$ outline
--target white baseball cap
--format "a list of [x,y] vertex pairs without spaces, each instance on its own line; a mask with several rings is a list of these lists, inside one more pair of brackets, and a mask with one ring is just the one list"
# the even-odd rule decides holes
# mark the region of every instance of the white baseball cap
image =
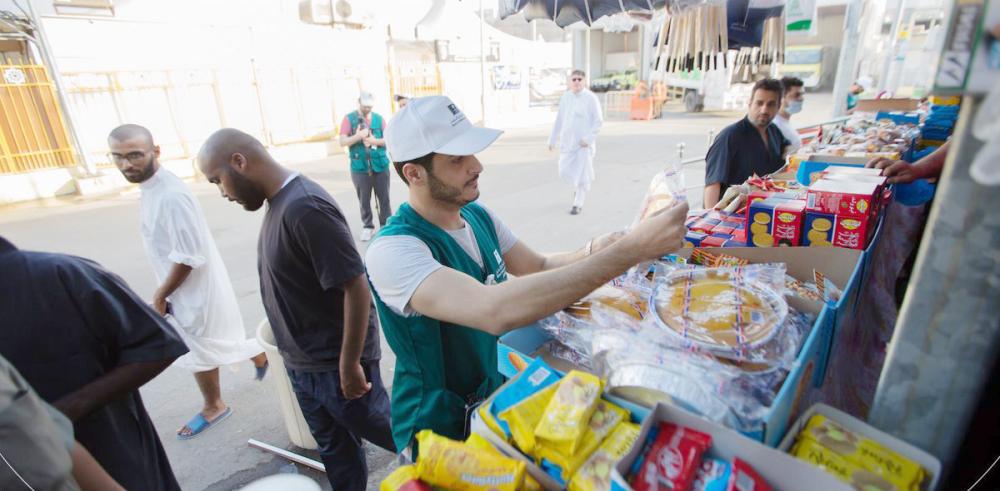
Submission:
[[450,98],[443,96],[428,96],[413,99],[390,120],[385,133],[386,147],[392,160],[399,162],[406,162],[433,153],[457,156],[473,155],[485,149],[502,134],[501,130],[473,126]]
[[373,95],[369,92],[365,91],[361,91],[359,98],[359,104],[363,106],[373,106],[375,102]]

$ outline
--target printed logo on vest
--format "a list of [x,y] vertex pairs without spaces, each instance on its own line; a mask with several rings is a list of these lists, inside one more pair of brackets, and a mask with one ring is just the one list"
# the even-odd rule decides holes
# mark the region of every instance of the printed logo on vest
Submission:
[[506,268],[505,263],[501,254],[494,248],[494,256],[497,262],[498,266],[496,276],[496,281],[506,281],[507,277],[507,272]]

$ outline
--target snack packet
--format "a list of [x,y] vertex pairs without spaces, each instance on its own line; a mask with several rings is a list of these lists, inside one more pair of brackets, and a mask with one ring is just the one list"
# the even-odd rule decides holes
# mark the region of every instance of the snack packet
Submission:
[[569,491],[602,491],[610,489],[612,471],[619,460],[625,456],[638,438],[640,430],[639,426],[628,422],[624,422],[617,425],[614,430],[600,446],[586,461],[574,475],[570,481],[568,487]]
[[461,442],[455,441],[435,434],[429,430],[423,430],[416,435],[419,451],[417,470],[421,480],[431,485],[457,491],[515,491],[521,488],[525,472],[526,463],[518,461],[465,445]]
[[[506,457],[503,453],[484,438],[476,433],[472,433],[465,441],[465,445],[469,447],[481,450],[487,453],[501,457]],[[524,480],[520,489],[523,491],[540,491],[544,488],[526,471],[524,475]]]
[[800,439],[810,439],[847,460],[880,475],[900,489],[908,489],[912,487],[919,487],[925,476],[925,471],[920,465],[872,440],[855,435],[827,417],[817,414],[810,418],[805,428],[799,436]]
[[381,491],[431,491],[431,487],[419,480],[418,472],[415,464],[401,466],[385,478],[381,483],[379,489]]
[[504,411],[498,415],[498,420],[504,422],[509,428],[511,437],[516,446],[525,454],[533,454],[536,446],[535,429],[559,385],[553,384],[532,395]]
[[730,478],[730,465],[725,461],[713,458],[705,458],[695,475],[691,491],[725,491]]
[[[541,357],[537,357],[511,382],[505,386],[494,396],[490,410],[491,414],[495,417],[505,410],[545,388],[559,381],[560,375],[545,362]],[[501,420],[496,422],[504,432],[507,440],[510,440],[510,431],[505,422]]]
[[565,455],[555,451],[543,445],[538,447],[535,456],[539,459],[543,459],[558,467],[562,470],[561,479],[568,482],[574,473],[599,446],[604,439],[614,430],[619,423],[627,420],[628,412],[614,404],[604,400],[600,400],[590,420],[584,437],[577,451],[570,455]]
[[831,303],[835,303],[839,301],[844,292],[831,281],[825,277],[825,275],[817,270],[814,270],[814,277],[816,284],[816,286],[824,300]]
[[791,454],[798,458],[826,471],[841,480],[852,485],[856,489],[868,491],[915,491],[919,489],[919,485],[908,487],[899,487],[882,476],[867,469],[863,466],[854,462],[808,437],[800,437],[791,450]]
[[564,455],[572,455],[577,451],[586,431],[587,425],[600,399],[603,383],[599,378],[591,374],[575,370],[565,375],[559,383],[535,430],[535,436],[539,444]]
[[726,491],[772,491],[770,485],[748,464],[736,456],[733,463],[729,481]]
[[726,254],[713,254],[697,247],[691,254],[690,259],[692,263],[711,268],[720,267],[737,267],[749,265],[749,260]]
[[674,490],[690,490],[696,472],[700,467],[702,455],[711,446],[711,436],[704,433],[667,422],[661,422],[658,436],[645,459],[644,465],[632,484],[635,491]]

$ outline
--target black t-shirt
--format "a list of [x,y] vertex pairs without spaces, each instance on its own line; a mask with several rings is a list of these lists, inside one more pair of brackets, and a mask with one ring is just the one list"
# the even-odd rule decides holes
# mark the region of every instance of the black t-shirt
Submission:
[[[175,359],[188,351],[172,327],[129,288],[123,280],[90,260],[64,255],[21,251],[0,237],[0,351],[45,401],[52,403],[103,376],[117,367],[132,363]],[[136,389],[74,423],[75,438],[87,449],[112,477],[129,490],[174,490],[179,488],[155,429]]]
[[[339,370],[344,318],[344,284],[364,273],[364,266],[342,212],[332,197],[318,184],[303,176],[296,176],[270,200],[263,222],[258,245],[258,266],[263,304],[285,364],[290,368],[303,371]],[[380,354],[377,314],[372,303],[366,338],[361,357],[362,361],[379,360]]]
[[730,185],[741,184],[754,175],[762,176],[779,170],[784,165],[783,150],[789,143],[775,124],[770,124],[766,131],[769,141],[767,149],[757,129],[745,116],[743,119],[724,128],[713,143],[706,156],[706,168],[705,185],[721,183],[720,197]]

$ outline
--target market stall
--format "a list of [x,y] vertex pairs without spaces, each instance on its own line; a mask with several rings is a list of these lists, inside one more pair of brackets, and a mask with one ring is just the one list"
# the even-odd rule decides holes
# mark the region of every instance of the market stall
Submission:
[[[866,422],[879,390],[888,348],[896,333],[898,281],[919,245],[936,183],[925,180],[897,186],[866,164],[877,157],[914,162],[951,139],[963,110],[959,97],[930,97],[930,105],[913,111],[871,109],[825,128],[773,176],[754,176],[741,186],[731,186],[716,209],[692,211],[683,250],[649,264],[641,264],[557,314],[499,338],[499,371],[509,380],[473,412],[467,441],[452,441],[426,431],[418,435],[416,463],[402,467],[383,483],[383,489],[559,489],[686,490],[805,489],[910,490],[935,490],[947,474],[939,456]],[[654,177],[637,213],[637,221],[685,197],[679,169],[669,168]]]

